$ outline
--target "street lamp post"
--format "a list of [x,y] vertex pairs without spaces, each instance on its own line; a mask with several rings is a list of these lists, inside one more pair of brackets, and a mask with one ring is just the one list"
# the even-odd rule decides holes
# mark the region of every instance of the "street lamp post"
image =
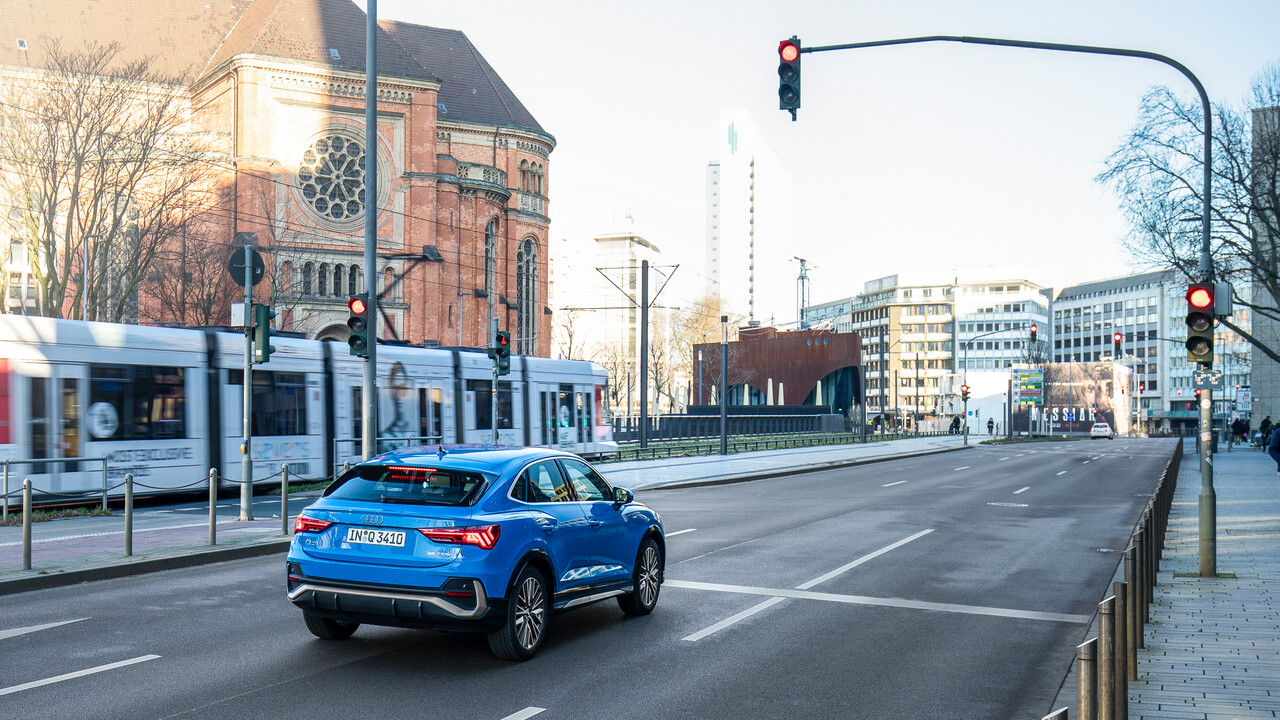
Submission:
[[82,320],[87,320],[89,297],[89,284],[90,278],[89,255],[89,240],[102,238],[102,234],[85,234],[83,238],[82,290]]
[[720,455],[727,455],[727,369],[728,315],[721,315],[721,326],[722,324],[720,387],[719,391],[720,409]]
[[[964,342],[962,356],[963,374],[962,385],[967,386],[967,372],[968,368],[967,361],[967,352],[968,348],[973,341],[984,337],[1002,332],[1008,331],[1001,329],[980,334],[973,337]],[[963,444],[968,446],[968,429],[967,398],[963,400],[963,411],[964,415],[963,426]]]

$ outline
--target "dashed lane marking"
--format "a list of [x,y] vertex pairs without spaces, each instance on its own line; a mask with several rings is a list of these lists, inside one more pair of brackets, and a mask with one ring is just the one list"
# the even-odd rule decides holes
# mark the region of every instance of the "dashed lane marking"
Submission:
[[18,628],[7,630],[0,630],[0,640],[40,631],[83,621],[90,618],[79,618],[76,619],[33,626]]
[[1017,495],[1022,493],[1030,489],[1031,489],[1029,485],[1028,487],[1024,487],[1014,492],[1013,494]]
[[969,466],[963,466],[955,468],[954,467],[954,471],[959,471],[963,470],[968,469],[971,467]]
[[0,689],[0,696],[16,693],[36,688],[124,667],[161,658],[157,655],[146,655],[138,657],[57,676]]
[[1065,470],[1057,473],[1055,474],[1058,476],[1060,476],[1065,474],[1068,472]]
[[908,481],[903,480],[899,481],[882,485],[883,488],[891,487],[902,484],[904,484]]
[[664,536],[668,538],[680,535],[696,531],[696,528],[691,528],[669,533]]
[[545,711],[544,708],[530,706],[516,713],[507,716],[501,719],[504,720],[526,720],[535,716]]

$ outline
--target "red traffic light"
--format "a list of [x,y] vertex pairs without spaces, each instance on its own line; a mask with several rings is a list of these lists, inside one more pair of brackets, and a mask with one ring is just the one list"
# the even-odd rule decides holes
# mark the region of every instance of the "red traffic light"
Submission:
[[969,392],[970,388],[968,385],[962,385],[961,390],[966,393]]
[[367,304],[363,297],[351,297],[348,302],[349,309],[352,314],[363,315],[367,312]]
[[1116,344],[1121,343],[1123,338],[1122,333],[1117,332],[1113,334],[1113,340]]
[[778,52],[781,60],[788,63],[793,62],[800,56],[800,49],[797,44],[789,40],[784,40],[779,43]]
[[1193,285],[1189,289],[1186,295],[1187,301],[1191,307],[1199,309],[1205,309],[1213,307],[1214,303],[1213,291],[1207,285]]

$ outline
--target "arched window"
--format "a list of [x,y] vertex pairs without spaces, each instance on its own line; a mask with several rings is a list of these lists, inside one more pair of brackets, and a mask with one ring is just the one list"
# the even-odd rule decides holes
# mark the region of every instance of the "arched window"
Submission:
[[530,166],[527,160],[522,160],[519,165],[520,190],[527,192],[530,190],[529,174],[529,168]]
[[538,284],[537,245],[535,239],[531,237],[523,240],[518,248],[516,277],[517,285],[517,321],[518,353],[525,355],[531,355],[535,352],[538,316],[537,311],[538,300],[537,296]]
[[389,289],[388,296],[388,300],[395,301],[400,301],[400,286],[395,283],[396,275],[396,271],[392,268],[386,268],[384,275],[384,289]]
[[349,289],[349,295],[355,295],[360,292],[359,283],[360,269],[355,266],[351,266],[348,271]]
[[537,165],[534,170],[534,176],[533,180],[534,188],[532,191],[540,195],[545,195],[544,186],[544,178],[545,174],[543,165]]
[[304,265],[302,277],[302,296],[308,296],[312,295],[314,268],[314,264],[309,262]]
[[323,263],[319,265],[318,283],[317,281],[318,295],[322,297],[328,295],[328,273],[329,267],[327,263]]
[[334,266],[333,281],[333,292],[335,296],[342,296],[344,293],[344,267],[340,264]]
[[495,218],[488,222],[485,232],[485,290],[492,297],[496,289],[497,248],[498,232],[498,222]]

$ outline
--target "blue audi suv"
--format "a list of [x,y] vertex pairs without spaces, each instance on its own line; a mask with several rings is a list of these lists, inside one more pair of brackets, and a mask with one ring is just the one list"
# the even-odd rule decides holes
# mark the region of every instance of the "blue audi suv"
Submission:
[[629,615],[646,615],[655,608],[663,579],[666,542],[659,514],[635,500],[632,491],[612,487],[593,467],[575,455],[550,449],[444,445],[384,453],[350,469],[298,516],[287,562],[287,598],[302,610],[306,626],[315,636],[334,641],[350,637],[361,624],[486,632],[491,650],[500,658],[524,661],[541,647],[551,614],[613,597]]

